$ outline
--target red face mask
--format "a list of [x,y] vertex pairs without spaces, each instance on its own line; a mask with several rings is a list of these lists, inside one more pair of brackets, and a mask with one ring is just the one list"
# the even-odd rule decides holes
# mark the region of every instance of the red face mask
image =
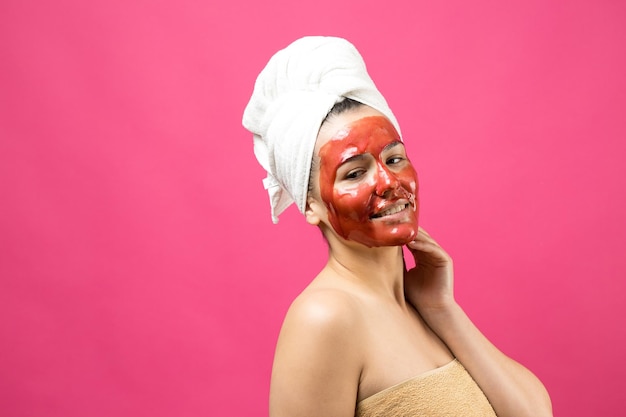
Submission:
[[395,128],[384,116],[369,116],[350,123],[340,130],[325,144],[320,148],[320,194],[328,210],[330,223],[337,234],[348,240],[356,241],[369,247],[403,245],[413,240],[418,233],[418,217],[419,205],[417,196],[418,188],[417,174],[407,157],[404,147]]

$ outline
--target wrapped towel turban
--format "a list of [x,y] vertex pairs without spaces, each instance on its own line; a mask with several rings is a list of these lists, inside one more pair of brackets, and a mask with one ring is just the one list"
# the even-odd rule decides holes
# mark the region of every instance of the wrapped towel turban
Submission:
[[333,106],[344,99],[349,98],[367,105],[383,113],[401,133],[398,124],[386,101],[377,89],[367,72],[365,64],[360,54],[350,42],[338,37],[303,37],[275,54],[258,76],[251,98],[244,112],[243,126],[253,133],[254,153],[261,166],[268,172],[263,182],[269,194],[273,222],[278,223],[278,216],[294,201],[301,213],[305,212],[311,164],[316,140],[321,124]]

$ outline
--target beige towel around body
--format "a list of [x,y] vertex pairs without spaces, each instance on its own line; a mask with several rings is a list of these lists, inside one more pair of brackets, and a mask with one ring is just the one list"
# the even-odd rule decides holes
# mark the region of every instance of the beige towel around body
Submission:
[[480,388],[460,362],[456,359],[448,364],[386,389],[357,403],[356,417],[373,417],[377,416],[392,417],[496,417],[495,413],[489,402]]

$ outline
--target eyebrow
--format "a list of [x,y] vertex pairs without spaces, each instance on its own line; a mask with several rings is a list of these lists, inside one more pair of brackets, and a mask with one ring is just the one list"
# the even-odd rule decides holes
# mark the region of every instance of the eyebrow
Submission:
[[[347,163],[361,160],[365,158],[366,158],[366,154],[357,154],[342,161],[339,166],[341,166]],[[389,150],[399,145],[403,145],[404,144],[400,141],[395,141],[391,143],[390,143],[383,148],[381,152],[381,153]]]
[[383,148],[382,152],[387,151],[390,149],[395,147],[399,145],[403,145],[404,144],[400,141],[395,141],[387,145]]
[[341,161],[341,162],[339,166],[341,166],[347,163],[356,161],[361,160],[366,158],[366,154],[358,154]]

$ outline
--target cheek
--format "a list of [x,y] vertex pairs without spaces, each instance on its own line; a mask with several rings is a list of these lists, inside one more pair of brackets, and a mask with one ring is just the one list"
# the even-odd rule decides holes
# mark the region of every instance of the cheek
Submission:
[[398,174],[399,181],[405,189],[410,190],[410,193],[417,194],[419,186],[417,175],[415,170],[411,167],[404,170]]
[[367,217],[372,197],[376,184],[372,181],[370,181],[357,186],[343,189],[336,189],[333,196],[333,203],[338,213],[345,217],[349,217],[356,220],[363,217]]
[[319,189],[322,200],[326,202],[328,198],[332,197],[333,191],[332,183],[334,180],[334,176],[332,172],[322,163],[319,173],[318,180]]

